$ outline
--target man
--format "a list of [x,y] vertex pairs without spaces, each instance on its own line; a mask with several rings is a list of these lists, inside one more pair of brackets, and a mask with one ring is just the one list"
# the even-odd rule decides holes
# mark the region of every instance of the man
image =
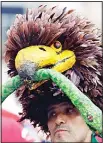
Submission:
[[48,116],[48,127],[51,134],[51,138],[53,142],[91,142],[91,138],[92,132],[86,124],[85,122],[76,108],[71,105],[71,106],[67,103],[69,102],[61,102],[60,104],[56,104],[52,105],[49,107]]
[[[79,112],[71,102],[68,97],[66,97],[61,91],[60,93],[60,89],[55,86],[55,89],[53,86],[54,84],[50,81],[46,83],[41,87],[39,87],[37,91],[33,90],[30,94],[32,94],[30,96],[26,96],[26,95],[28,92],[27,88],[25,93],[24,91],[22,98],[21,96],[20,100],[23,106],[23,112],[22,117],[20,121],[24,120],[26,118],[31,119],[29,120],[33,123],[34,127],[38,124],[40,125],[42,130],[46,133],[49,133],[50,137],[52,142],[93,142],[93,140],[96,142],[98,142],[96,138],[95,137],[96,134],[91,130],[82,117]],[[24,95],[25,97],[25,98],[23,97]]]

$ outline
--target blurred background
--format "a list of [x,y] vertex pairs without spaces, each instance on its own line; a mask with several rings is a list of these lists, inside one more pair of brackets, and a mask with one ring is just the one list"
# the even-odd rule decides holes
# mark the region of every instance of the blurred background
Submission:
[[[6,33],[9,28],[10,28],[11,24],[13,24],[15,17],[16,14],[23,14],[25,13],[27,8],[33,8],[37,7],[41,5],[46,5],[49,7],[47,8],[58,5],[59,8],[67,7],[69,11],[69,9],[74,9],[76,10],[78,14],[82,15],[82,16],[87,18],[93,23],[100,29],[102,30],[102,2],[64,2],[28,2],[24,1],[26,2],[2,2],[1,9],[1,13],[2,31],[2,84],[4,84],[9,78],[6,72],[7,72],[7,68],[5,63],[3,57],[5,51],[4,44],[7,38]],[[39,128],[35,129],[30,125],[29,121],[25,121],[27,122],[22,123],[22,135],[21,133],[22,138],[26,139],[30,141],[31,139],[38,142],[41,141],[46,141],[46,135],[41,132],[41,131],[38,133]],[[22,110],[21,106],[18,102],[14,95],[16,93],[13,93],[6,99],[2,105],[2,109],[8,112],[17,116],[18,118],[18,112],[21,112]],[[9,114],[9,117],[13,116]],[[7,113],[6,115],[8,115]]]

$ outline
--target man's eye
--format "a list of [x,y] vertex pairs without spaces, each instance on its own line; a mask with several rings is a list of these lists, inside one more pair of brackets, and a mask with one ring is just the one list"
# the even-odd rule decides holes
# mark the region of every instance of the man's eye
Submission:
[[55,117],[56,115],[56,113],[54,112],[52,112],[48,114],[48,117],[49,119]]
[[68,114],[73,113],[73,109],[68,108],[66,109],[65,110],[66,114]]

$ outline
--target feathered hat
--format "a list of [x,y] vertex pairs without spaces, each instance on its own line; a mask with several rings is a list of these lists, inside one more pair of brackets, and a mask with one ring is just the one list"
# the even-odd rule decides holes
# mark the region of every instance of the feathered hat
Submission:
[[[20,120],[21,121],[25,119],[30,119],[31,122],[33,122],[34,127],[39,124],[45,132],[48,132],[46,110],[48,106],[51,102],[62,101],[66,101],[67,99],[64,95],[63,91],[57,88],[57,85],[48,81],[47,80],[35,83],[33,80],[34,78],[34,72],[42,68],[47,69],[47,68],[55,70],[62,73],[66,79],[63,83],[67,90],[67,94],[74,105],[78,108],[80,112],[83,116],[87,124],[94,128],[94,130],[98,130],[101,134],[102,130],[101,125],[101,120],[102,113],[100,109],[103,109],[102,86],[102,55],[101,38],[101,34],[99,30],[87,19],[77,15],[74,10],[66,11],[65,7],[61,12],[55,7],[48,9],[44,6],[40,5],[37,9],[27,9],[26,14],[22,15],[16,15],[16,18],[13,24],[7,32],[7,40],[5,44],[6,49],[5,56],[5,60],[9,68],[8,73],[13,78],[12,82],[10,81],[4,86],[3,91],[3,100],[12,92],[17,88],[16,95],[18,96],[23,108],[22,116]],[[68,81],[72,81],[74,83],[72,87],[72,92],[69,86],[65,85]],[[75,101],[73,101],[75,94],[76,100],[78,95],[78,103]],[[39,76],[41,74],[43,77],[43,74],[39,72]],[[60,80],[59,84],[60,86],[62,82]],[[74,94],[71,93],[75,90]],[[45,73],[43,78],[45,79]],[[72,94],[73,97],[68,94]],[[48,94],[50,96],[44,96]],[[54,80],[56,81],[57,76]],[[84,103],[86,103],[86,107]],[[52,96],[57,95],[59,96]]]
[[[23,74],[21,71],[20,66],[21,68],[20,62],[20,58],[27,63],[29,63],[25,65],[30,68],[30,64],[34,61],[36,60],[36,54],[38,57],[39,51],[34,55],[34,59],[31,60],[31,56],[26,56],[26,57],[22,58],[19,56],[17,59],[17,55],[19,55],[19,51],[22,51],[22,49],[26,49],[26,47],[29,47],[29,53],[34,51],[33,50],[33,46],[38,45],[43,45],[47,46],[51,48],[53,46],[57,50],[56,52],[58,56],[63,50],[68,50],[72,51],[75,55],[75,57],[74,61],[71,65],[64,73],[81,91],[91,98],[91,99],[96,105],[102,109],[103,109],[102,86],[102,55],[101,38],[101,34],[99,30],[87,19],[77,15],[73,10],[66,11],[66,8],[63,9],[61,13],[56,10],[56,6],[46,10],[46,6],[40,6],[36,9],[28,9],[24,15],[18,14],[20,15],[16,15],[16,18],[13,24],[7,32],[7,40],[5,44],[6,50],[5,59],[7,63],[9,70],[8,69],[8,74],[12,77],[18,74]],[[53,62],[53,56],[51,64],[50,62],[46,65],[41,63],[40,67],[47,67],[51,68],[55,63],[55,59]],[[46,50],[47,49],[41,47],[41,51]],[[31,70],[26,73],[30,76]],[[60,48],[62,44],[62,51]],[[28,59],[26,60],[26,58],[27,57]]]

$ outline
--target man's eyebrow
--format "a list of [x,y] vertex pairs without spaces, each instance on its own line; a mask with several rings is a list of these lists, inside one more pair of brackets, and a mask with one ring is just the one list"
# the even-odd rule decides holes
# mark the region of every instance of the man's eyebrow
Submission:
[[49,112],[55,109],[55,107],[51,107],[46,110]]
[[[56,105],[52,105],[54,106],[48,108],[47,110],[48,112],[54,110],[56,107]],[[66,103],[60,103],[60,105],[65,105],[63,106],[68,105],[69,107],[73,107],[73,105],[70,105],[69,104],[70,103],[64,102]],[[59,108],[58,106],[57,108]]]

